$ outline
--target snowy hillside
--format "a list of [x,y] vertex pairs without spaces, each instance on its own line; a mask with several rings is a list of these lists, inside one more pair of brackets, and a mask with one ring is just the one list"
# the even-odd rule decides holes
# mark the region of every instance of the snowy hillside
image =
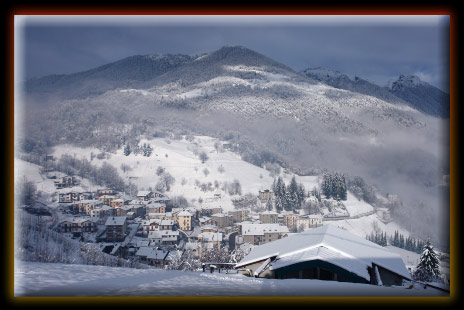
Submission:
[[407,103],[405,101],[391,93],[388,89],[379,86],[359,77],[346,74],[341,72],[319,67],[317,68],[309,68],[302,71],[304,75],[336,88],[348,90],[357,93],[375,97],[381,100],[391,103],[403,105]]
[[[219,140],[205,136],[197,136],[191,141],[185,139],[179,140],[172,140],[156,138],[150,140],[142,139],[139,144],[149,143],[154,149],[152,155],[148,157],[132,154],[125,156],[122,149],[113,154],[109,153],[104,159],[92,158],[91,154],[98,154],[98,150],[94,148],[83,148],[67,145],[56,146],[52,154],[56,158],[60,158],[64,153],[80,159],[87,158],[92,165],[101,166],[105,161],[116,168],[126,183],[132,182],[141,190],[155,187],[160,177],[155,173],[160,166],[175,178],[175,182],[166,194],[170,197],[182,196],[198,208],[205,206],[221,206],[225,211],[234,210],[232,199],[238,198],[238,195],[229,195],[228,191],[222,188],[225,182],[232,183],[235,179],[240,182],[243,194],[249,193],[257,196],[260,190],[271,189],[274,179],[267,170],[244,161],[237,154],[227,150],[216,151],[214,145]],[[325,221],[324,224],[334,225],[345,229],[363,238],[378,229],[390,236],[397,230],[405,236],[409,236],[409,232],[392,222],[385,224],[377,218],[371,205],[362,200],[358,200],[352,193],[348,192],[347,199],[343,203],[351,218],[342,220]],[[55,193],[68,192],[70,189],[55,189],[53,179],[48,179],[39,172],[39,166],[21,160],[15,159],[15,175],[17,179],[24,175],[36,184],[38,190],[42,191],[46,198]],[[319,189],[319,180],[317,176],[303,176],[295,175],[296,181],[304,186],[307,191],[311,190],[315,187]],[[101,187],[84,178],[80,185],[72,188],[73,191],[84,191],[95,190]],[[200,184],[210,183],[214,185],[217,181],[218,187],[210,191],[202,191]],[[287,185],[295,174],[285,174],[282,169],[281,176]],[[209,158],[203,163],[195,153],[205,152]],[[130,170],[125,172],[121,169],[122,164],[129,166]],[[220,198],[214,196],[220,193]],[[223,172],[218,168],[223,167]],[[208,172],[205,176],[205,168]]]
[[343,282],[301,279],[288,279],[284,280],[276,279],[252,278],[239,274],[211,273],[204,273],[200,271],[178,271],[154,269],[137,269],[82,265],[72,265],[45,263],[15,262],[15,275],[14,296],[167,296],[312,296],[448,296],[444,292],[431,288],[424,289],[418,285],[408,290],[407,286],[399,287],[385,287],[372,285]]
[[[28,82],[27,92],[32,98],[37,94],[45,94],[67,98],[85,98],[86,102],[91,105],[106,101],[123,106],[151,107],[155,104],[209,111],[223,111],[237,113],[248,118],[263,114],[278,117],[287,117],[299,121],[317,119],[336,131],[374,133],[377,129],[363,120],[367,115],[369,119],[384,120],[391,120],[403,126],[421,126],[422,124],[412,110],[405,106],[392,104],[381,97],[376,98],[341,87],[335,88],[331,86],[317,83],[317,77],[300,74],[287,67],[260,54],[241,46],[223,48],[195,59],[184,55],[159,55],[135,56],[91,70],[54,79],[46,77]],[[334,77],[350,80],[345,75],[339,74]]]
[[[198,57],[178,55],[155,55],[135,56],[91,70],[70,75],[45,77],[31,81],[25,97],[30,104],[25,110],[29,111],[24,120],[24,135],[18,138],[25,152],[46,153],[48,145],[56,146],[57,155],[64,149],[61,145],[78,145],[83,148],[68,147],[68,153],[84,154],[90,160],[90,152],[97,153],[119,149],[108,161],[118,168],[126,160],[132,170],[124,176],[141,188],[154,187],[157,182],[156,167],[163,164],[176,179],[170,195],[183,195],[191,201],[201,198],[204,202],[221,204],[225,209],[231,209],[230,198],[224,192],[220,201],[208,202],[215,192],[203,192],[198,189],[198,183],[230,182],[238,177],[244,193],[256,193],[262,186],[269,187],[271,180],[263,169],[244,165],[245,161],[252,164],[277,163],[291,171],[303,175],[314,175],[326,171],[341,171],[351,176],[360,176],[383,192],[398,194],[406,207],[404,220],[414,219],[413,215],[422,212],[429,221],[425,226],[423,220],[413,224],[415,233],[423,235],[433,227],[438,235],[440,221],[434,212],[442,207],[438,185],[449,172],[444,150],[450,149],[440,118],[432,117],[409,105],[390,100],[391,92],[365,81],[319,68],[314,76],[307,76],[263,55],[241,46],[228,46]],[[181,155],[175,150],[176,140],[170,145],[161,141],[155,142],[155,152],[150,159],[131,155],[124,159],[120,143],[136,143],[140,137],[160,137],[172,135],[204,135],[240,144],[239,152],[243,160],[236,165],[237,156],[227,153],[215,154],[211,143],[202,145],[211,157],[204,165],[198,160],[192,150],[186,150],[188,143],[183,141]],[[318,81],[323,74],[339,82],[335,87]],[[222,162],[227,173],[221,174],[216,170]],[[35,96],[47,98],[36,102]],[[202,173],[207,166],[209,174]]]
[[[225,150],[219,152],[215,150],[214,145],[217,139],[203,136],[204,137],[195,137],[195,141],[179,140],[171,140],[159,138],[149,140],[141,139],[140,144],[149,143],[154,149],[152,155],[148,157],[132,154],[125,156],[122,149],[118,150],[115,154],[110,154],[110,158],[100,160],[94,157],[92,164],[99,166],[106,161],[118,169],[121,176],[124,176],[126,182],[131,182],[137,185],[139,189],[150,187],[154,188],[159,179],[156,171],[158,167],[162,167],[175,178],[175,182],[170,191],[165,194],[169,196],[185,196],[189,201],[203,199],[203,205],[220,205],[225,211],[234,209],[231,199],[239,196],[231,196],[225,191],[221,190],[221,186],[213,191],[202,192],[197,183],[217,182],[222,185],[226,182],[232,183],[235,178],[241,182],[242,194],[251,193],[258,196],[258,190],[270,189],[274,179],[265,168],[258,167],[244,161],[235,153]],[[91,148],[80,148],[67,145],[55,147],[53,155],[58,158],[63,154],[75,155],[79,158],[91,159],[91,153],[97,154],[99,150]],[[296,180],[301,183],[309,190],[318,185],[317,176],[296,176]],[[201,152],[205,151],[209,159],[203,163],[195,153]],[[293,174],[282,174],[283,178],[288,185]],[[124,173],[121,169],[121,164],[128,165],[131,170]],[[222,198],[213,200],[214,193],[220,193]],[[219,171],[220,166],[224,167],[224,172]],[[209,170],[205,176],[205,169]]]

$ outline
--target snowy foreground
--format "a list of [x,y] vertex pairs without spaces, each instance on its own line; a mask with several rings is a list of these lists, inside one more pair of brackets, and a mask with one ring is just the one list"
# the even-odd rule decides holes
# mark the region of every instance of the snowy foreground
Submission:
[[370,285],[317,280],[297,279],[288,279],[284,280],[272,279],[252,278],[239,274],[212,273],[206,272],[177,271],[154,269],[144,270],[140,269],[120,268],[97,266],[23,262],[16,262],[15,267],[15,296],[450,296],[446,293],[429,287],[424,289],[418,285],[411,289],[404,287],[382,287]]

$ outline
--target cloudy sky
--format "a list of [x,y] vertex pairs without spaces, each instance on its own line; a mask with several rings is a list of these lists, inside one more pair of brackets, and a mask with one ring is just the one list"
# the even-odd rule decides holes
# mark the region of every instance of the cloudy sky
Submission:
[[390,80],[396,78],[401,74],[412,74],[448,92],[449,49],[449,16],[248,16],[186,16],[182,17],[164,16],[17,16],[15,20],[16,68],[21,68],[22,76],[28,78],[45,76],[51,74],[65,74],[86,70],[133,55],[164,53],[193,55],[214,51],[225,45],[242,45],[265,55],[298,71],[311,67],[323,67],[362,77],[383,86]]

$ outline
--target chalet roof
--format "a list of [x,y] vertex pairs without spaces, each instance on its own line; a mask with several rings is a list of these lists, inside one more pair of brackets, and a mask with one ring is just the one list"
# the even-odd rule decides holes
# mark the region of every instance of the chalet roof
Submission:
[[138,197],[142,197],[149,196],[151,193],[151,191],[138,191],[137,196]]
[[264,235],[264,233],[288,233],[289,231],[287,226],[283,226],[279,224],[275,223],[271,223],[273,224],[242,224],[242,235]]
[[222,233],[214,232],[203,232],[198,235],[199,240],[201,238],[205,242],[221,242],[222,240]]
[[112,225],[121,226],[119,225],[124,225],[124,224],[126,221],[127,217],[125,216],[110,216],[105,223],[105,226]]
[[156,223],[160,224],[161,220],[162,219],[151,219],[147,220],[143,220],[142,224],[143,226],[150,225],[154,223]]
[[160,230],[158,231],[150,231],[148,235],[148,238],[151,239],[158,239],[160,238],[165,239],[174,236],[176,237],[179,236],[179,231],[164,230]]
[[63,218],[58,222],[61,223],[67,222],[74,223],[81,223],[89,221],[91,222],[95,222],[98,220],[87,216],[81,217],[72,216],[68,216]]
[[270,266],[270,271],[301,262],[315,260],[323,260],[338,266],[356,274],[369,281],[370,277],[367,267],[373,267],[373,263],[410,280],[410,275],[405,266],[399,254],[394,253],[384,247],[378,245],[332,225],[327,225],[316,228],[300,233],[294,234],[285,238],[274,241],[255,247],[236,267],[242,266],[271,257],[276,257]]
[[278,213],[273,211],[263,211],[265,212],[261,212],[260,215],[278,215]]
[[169,253],[169,251],[157,249],[153,247],[145,246],[144,247],[140,247],[138,251],[134,255],[140,256],[144,256],[150,259],[156,259],[165,260],[165,259]]
[[189,217],[193,216],[189,211],[185,210],[182,211],[177,214],[179,216],[191,216]]
[[203,225],[205,226],[201,226],[200,229],[201,231],[209,229],[213,229],[217,231],[218,229],[219,228],[215,225]]
[[136,246],[139,247],[147,247],[149,245],[150,241],[148,240],[139,240],[138,242],[137,240]]
[[116,196],[112,195],[103,195],[98,198],[109,199],[116,198]]
[[223,213],[214,213],[216,214],[212,214],[211,217],[227,217],[230,215]]
[[81,200],[76,203],[89,204],[99,204],[103,203],[99,200],[93,199],[84,199],[86,200]]
[[173,220],[161,220],[160,225],[174,225],[175,223],[175,221]]

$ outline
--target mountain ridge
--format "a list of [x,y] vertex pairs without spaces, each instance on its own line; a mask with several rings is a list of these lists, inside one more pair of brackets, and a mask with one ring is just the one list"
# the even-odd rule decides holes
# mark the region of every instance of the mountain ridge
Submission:
[[415,109],[429,115],[444,118],[449,118],[449,95],[437,88],[421,80],[418,76],[402,74],[396,79],[391,82],[391,87],[383,87],[356,76],[353,78],[344,73],[319,67],[314,68],[308,68],[301,71],[304,75],[336,88],[343,89],[375,97],[388,102],[396,104],[406,104]]

